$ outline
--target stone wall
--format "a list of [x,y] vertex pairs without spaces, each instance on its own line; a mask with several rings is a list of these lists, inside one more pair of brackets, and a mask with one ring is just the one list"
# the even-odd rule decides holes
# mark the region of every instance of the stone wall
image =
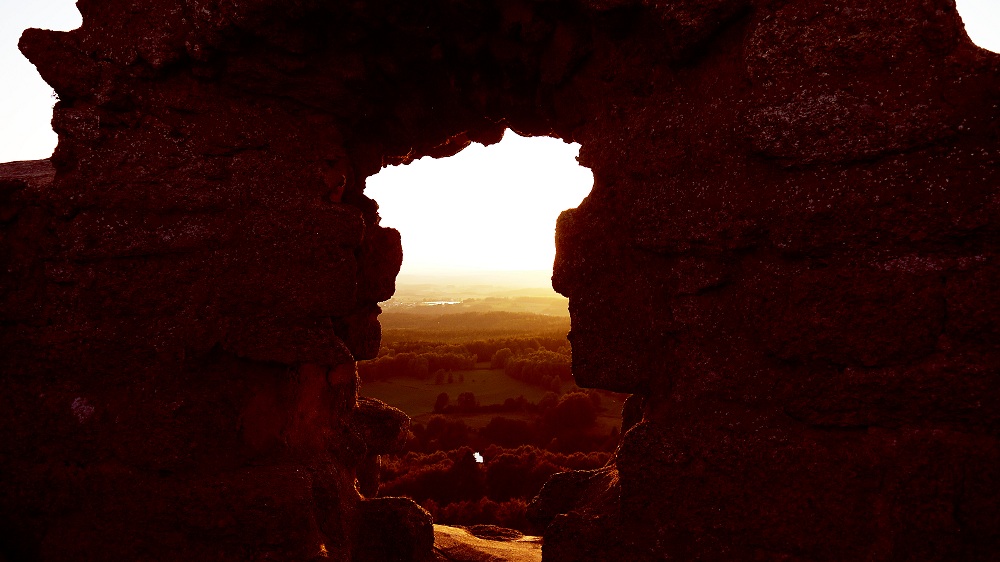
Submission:
[[25,31],[20,47],[59,95],[52,124],[61,139],[51,161],[0,166],[1,253],[8,272],[1,282],[0,473],[0,551],[10,560],[379,560],[429,557],[429,520],[412,503],[363,499],[355,484],[357,467],[392,449],[406,424],[397,411],[359,396],[353,361],[374,355],[378,344],[377,303],[391,296],[401,257],[399,234],[378,224],[377,204],[363,195],[364,179],[385,165],[454,154],[472,142],[495,143],[505,129],[581,142],[581,160],[596,176],[592,195],[558,221],[554,287],[570,298],[577,384],[631,393],[629,423],[614,463],[598,472],[558,476],[541,492],[533,511],[546,530],[545,560],[990,560],[999,545],[1000,281],[999,57],[971,45],[951,1],[710,0],[657,3],[634,0],[362,2],[307,0],[79,1],[84,26],[72,32]]

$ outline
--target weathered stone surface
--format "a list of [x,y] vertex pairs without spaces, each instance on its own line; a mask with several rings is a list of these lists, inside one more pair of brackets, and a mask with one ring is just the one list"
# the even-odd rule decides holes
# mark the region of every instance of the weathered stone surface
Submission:
[[541,537],[525,536],[513,530],[487,526],[474,526],[469,528],[455,527],[443,525],[434,525],[434,550],[437,562],[539,562],[542,558]]
[[359,490],[363,496],[371,498],[378,494],[381,463],[380,455],[402,451],[407,436],[410,420],[405,413],[377,399],[359,396],[357,406],[351,415],[351,428],[365,448],[364,457],[356,471]]
[[587,561],[609,560],[628,553],[629,559],[641,560],[642,549],[630,541],[628,530],[623,528],[621,487],[615,465],[611,463],[601,469],[582,471],[572,471],[556,474],[547,482],[529,507],[528,516],[534,525],[545,529],[544,555],[547,559]]
[[354,559],[375,562],[429,562],[433,560],[434,528],[430,514],[409,498],[389,497],[364,500],[359,505],[359,512],[357,536]]
[[61,139],[50,163],[14,163],[0,167],[0,347],[0,474],[0,551],[8,560],[191,559],[358,559],[360,499],[355,472],[371,455],[353,420],[358,390],[352,362],[377,350],[377,302],[390,296],[401,258],[397,233],[379,226],[376,204],[363,195],[364,179],[386,164],[453,155],[471,142],[497,142],[504,129],[577,141],[596,182],[589,198],[558,221],[554,286],[570,298],[577,383],[642,395],[614,462],[592,486],[554,486],[548,493],[545,557],[551,560],[609,559],[772,560],[991,560],[998,549],[1000,374],[998,254],[1000,243],[1000,58],[970,44],[951,0],[717,1],[331,2],[308,0],[79,1],[84,25],[74,32],[26,31],[19,46],[59,95],[52,122]]
[[409,419],[404,412],[396,408],[392,407],[377,399],[366,397],[359,397],[357,407],[352,414],[352,427],[360,433],[369,454],[386,454],[401,451],[405,442],[409,427]]

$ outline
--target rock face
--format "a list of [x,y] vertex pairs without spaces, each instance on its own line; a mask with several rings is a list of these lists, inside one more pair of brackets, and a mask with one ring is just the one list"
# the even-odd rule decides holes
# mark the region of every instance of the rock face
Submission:
[[476,526],[472,528],[463,528],[440,525],[434,525],[435,540],[434,549],[436,557],[435,562],[539,562],[542,558],[540,537],[524,536],[519,532],[492,526]]
[[[393,443],[405,419],[359,397],[353,361],[374,355],[378,344],[377,303],[391,296],[401,257],[398,233],[378,226],[377,205],[363,194],[364,179],[386,164],[454,154],[472,141],[494,143],[505,129],[577,141],[596,182],[590,197],[558,221],[554,287],[570,298],[575,377],[580,385],[639,394],[614,463],[600,472],[559,478],[538,499],[547,560],[991,560],[1000,548],[1000,264],[1000,58],[970,44],[951,0],[842,1],[708,0],[660,3],[635,0],[356,2],[305,0],[79,0],[84,26],[72,32],[26,31],[19,46],[59,95],[52,122],[61,139],[51,161],[0,167],[0,252],[7,271],[0,281],[0,431],[0,553],[9,560],[361,560],[428,556],[431,528],[412,504],[361,501],[356,472]],[[373,546],[372,521],[405,532],[392,551]]]

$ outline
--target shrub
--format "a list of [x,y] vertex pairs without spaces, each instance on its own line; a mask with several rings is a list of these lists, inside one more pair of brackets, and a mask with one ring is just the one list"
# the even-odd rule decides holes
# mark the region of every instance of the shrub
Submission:
[[597,409],[589,396],[583,393],[572,393],[564,395],[550,412],[548,419],[554,428],[560,430],[577,430],[592,426],[597,419]]
[[493,356],[491,360],[491,369],[504,369],[509,359],[514,355],[510,348],[504,348],[497,351]]
[[441,392],[437,397],[435,401],[434,407],[434,411],[439,413],[445,410],[449,403],[450,399],[449,395],[445,392]]
[[460,411],[471,412],[477,409],[479,405],[473,392],[464,392],[458,395],[456,403],[456,408]]

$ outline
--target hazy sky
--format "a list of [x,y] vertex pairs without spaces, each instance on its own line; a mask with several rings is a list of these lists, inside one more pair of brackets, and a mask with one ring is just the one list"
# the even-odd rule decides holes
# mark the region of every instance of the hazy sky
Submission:
[[551,269],[554,256],[554,225],[561,210],[577,206],[594,184],[592,173],[575,162],[580,146],[545,137],[523,138],[508,130],[501,142],[487,147],[474,143],[457,155],[444,159],[423,158],[404,166],[387,167],[367,180],[366,194],[379,202],[383,225],[397,228],[403,236],[404,261],[403,274],[453,269],[490,270],[532,270]]
[[[404,274],[440,270],[517,269],[525,270],[548,269],[552,263],[554,222],[560,210],[576,206],[589,190],[593,181],[590,172],[575,165],[578,146],[546,138],[524,139],[508,132],[502,142],[489,148],[474,144],[456,156],[436,161],[425,158],[404,167],[389,168],[369,179],[367,193],[380,203],[383,224],[401,229],[404,246]],[[51,155],[57,140],[50,127],[52,91],[17,49],[17,40],[27,26],[70,31],[82,22],[73,0],[0,0],[0,162],[45,158]],[[983,47],[1000,53],[1000,0],[958,0],[957,4],[971,39]]]
[[52,95],[52,90],[40,77],[32,64],[26,60],[16,47],[23,29],[30,27],[64,30],[76,29],[81,23],[81,17],[72,0],[0,0],[0,162],[45,158],[50,156],[57,142],[57,137],[50,127],[51,109],[55,101]]

